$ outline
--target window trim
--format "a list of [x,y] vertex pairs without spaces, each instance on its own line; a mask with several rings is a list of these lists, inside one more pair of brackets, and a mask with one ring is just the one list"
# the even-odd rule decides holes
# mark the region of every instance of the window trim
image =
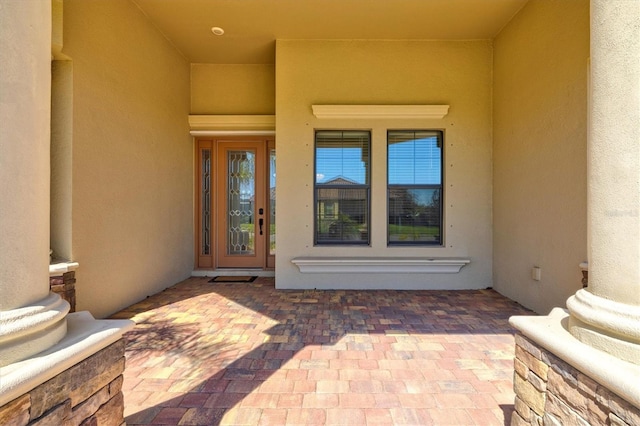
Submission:
[[[386,131],[386,160],[387,164],[386,189],[386,235],[388,248],[427,247],[445,247],[445,184],[445,133],[444,129],[423,129],[411,128],[394,129],[388,128]],[[441,145],[440,160],[440,184],[419,184],[415,185],[393,184],[389,184],[390,169],[389,160],[389,135],[393,132],[404,132],[432,132],[437,133]],[[439,241],[431,242],[412,241],[402,242],[390,240],[389,223],[390,203],[390,193],[392,188],[421,189],[440,189],[440,204],[439,208],[440,222],[440,236]]]
[[[313,242],[314,246],[322,247],[333,246],[349,246],[362,247],[371,245],[371,191],[372,169],[372,129],[351,129],[314,129],[313,140],[314,140],[313,147],[314,162],[313,173]],[[343,185],[345,184],[332,185],[322,184],[318,185],[317,180],[317,135],[321,132],[366,132],[368,135],[368,163],[366,180],[368,184],[361,184]],[[367,240],[344,240],[322,241],[318,241],[318,189],[363,189],[366,194]]]

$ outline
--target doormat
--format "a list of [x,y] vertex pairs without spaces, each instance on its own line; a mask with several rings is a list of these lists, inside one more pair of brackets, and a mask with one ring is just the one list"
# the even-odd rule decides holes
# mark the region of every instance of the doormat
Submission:
[[254,281],[257,277],[258,276],[218,276],[213,278],[208,282],[224,282],[231,283],[236,282],[249,283]]

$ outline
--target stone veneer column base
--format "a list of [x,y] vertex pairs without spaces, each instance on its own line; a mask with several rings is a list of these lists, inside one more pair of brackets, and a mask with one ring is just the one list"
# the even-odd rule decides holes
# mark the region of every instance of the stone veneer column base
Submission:
[[0,407],[0,425],[81,425],[85,426],[94,425],[117,426],[124,425],[124,403],[122,390],[123,374],[125,364],[124,351],[125,347],[124,340],[120,339],[40,385]]
[[582,425],[586,426],[605,425],[640,425],[640,409],[578,370],[527,338],[520,334],[516,335],[514,389],[516,394],[514,411],[511,421],[511,426],[532,425]]

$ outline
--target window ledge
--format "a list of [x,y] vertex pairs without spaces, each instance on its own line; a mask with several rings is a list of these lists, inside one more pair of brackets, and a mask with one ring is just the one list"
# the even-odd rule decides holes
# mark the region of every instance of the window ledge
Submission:
[[449,105],[312,105],[313,115],[320,119],[443,119],[448,113]]
[[291,260],[299,269],[301,273],[458,273],[464,265],[470,263],[470,259],[462,258],[414,258],[354,257],[299,257]]

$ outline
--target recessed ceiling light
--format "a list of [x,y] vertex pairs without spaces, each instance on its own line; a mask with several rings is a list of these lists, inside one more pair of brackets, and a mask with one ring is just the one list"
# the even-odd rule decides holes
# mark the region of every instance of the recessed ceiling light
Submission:
[[224,29],[223,29],[219,27],[212,27],[211,30],[214,35],[220,36],[224,34]]

